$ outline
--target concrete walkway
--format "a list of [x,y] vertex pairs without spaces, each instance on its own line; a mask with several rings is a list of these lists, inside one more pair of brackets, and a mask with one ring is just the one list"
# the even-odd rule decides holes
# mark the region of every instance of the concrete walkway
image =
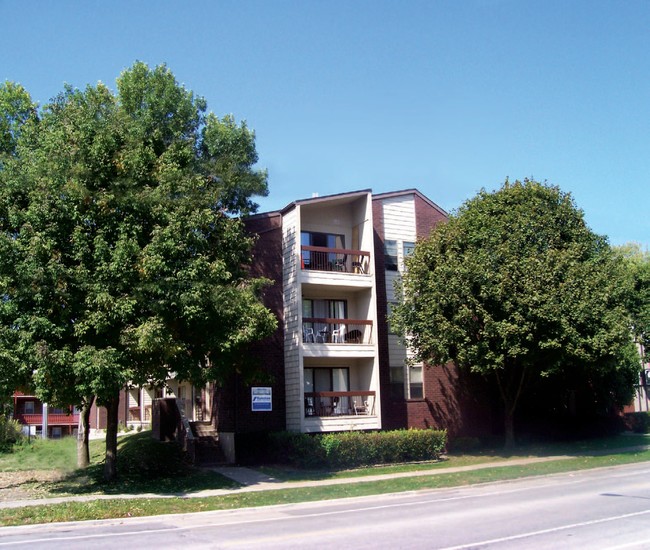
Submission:
[[305,481],[282,481],[249,468],[234,466],[226,466],[210,468],[214,471],[239,483],[241,487],[230,489],[217,489],[175,494],[159,494],[153,493],[73,496],[44,498],[27,500],[17,500],[0,502],[0,509],[53,504],[65,502],[85,502],[98,500],[151,498],[193,498],[219,496],[262,491],[338,485],[356,483],[366,483],[401,478],[431,476],[484,469],[526,465],[575,458],[579,456],[591,456],[604,455],[614,452],[634,452],[648,450],[650,446],[637,446],[620,449],[608,449],[577,454],[539,457],[528,457],[487,462],[465,466],[429,469],[354,477]]

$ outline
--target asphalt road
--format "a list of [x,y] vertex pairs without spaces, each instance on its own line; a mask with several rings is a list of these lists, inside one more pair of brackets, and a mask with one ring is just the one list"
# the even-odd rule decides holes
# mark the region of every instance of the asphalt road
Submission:
[[650,548],[650,462],[633,465],[446,490],[424,491],[294,505],[159,517],[4,528],[0,528],[0,548],[137,548],[225,548],[346,550],[416,548],[439,549],[444,548],[555,549],[559,548],[624,549]]

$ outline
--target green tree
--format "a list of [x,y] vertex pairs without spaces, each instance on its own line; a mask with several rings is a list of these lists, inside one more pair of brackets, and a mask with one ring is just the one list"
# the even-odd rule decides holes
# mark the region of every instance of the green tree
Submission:
[[396,308],[393,320],[416,351],[416,359],[435,365],[451,362],[494,380],[503,404],[506,446],[514,445],[514,419],[517,408],[530,385],[541,380],[561,380],[573,371],[581,373],[594,388],[593,400],[601,399],[600,408],[623,404],[629,401],[639,369],[639,361],[634,359],[626,301],[629,291],[622,262],[612,251],[605,238],[596,235],[585,226],[582,212],[576,208],[571,197],[557,188],[528,180],[514,183],[507,182],[495,193],[482,192],[467,202],[444,224],[439,225],[427,239],[417,244],[415,252],[409,259],[402,286],[404,301]]
[[616,249],[623,257],[628,267],[633,289],[628,305],[632,318],[632,326],[634,335],[643,352],[645,362],[650,361],[649,355],[650,351],[650,252],[644,249],[637,243],[629,243]]
[[119,391],[126,385],[163,384],[171,375],[198,384],[221,379],[230,369],[245,369],[243,347],[271,333],[277,322],[258,297],[266,281],[247,278],[252,240],[245,232],[241,218],[256,210],[252,196],[267,194],[267,172],[256,170],[255,134],[229,116],[221,119],[206,111],[206,102],[181,86],[164,65],[152,69],[139,62],[119,76],[115,95],[103,83],[80,90],[68,87],[40,111],[37,122],[19,124],[14,152],[0,170],[0,319],[3,332],[2,345],[24,373],[30,375],[40,397],[52,403],[72,403],[81,407],[85,417],[94,397],[108,412],[105,478],[115,478]]

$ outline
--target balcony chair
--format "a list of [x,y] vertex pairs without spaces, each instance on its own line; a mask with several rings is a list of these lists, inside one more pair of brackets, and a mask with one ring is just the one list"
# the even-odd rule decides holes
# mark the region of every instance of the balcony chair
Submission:
[[348,272],[347,271],[347,255],[345,255],[341,258],[337,258],[333,263],[333,267],[334,271]]
[[356,400],[352,399],[351,401],[353,410],[355,415],[368,415],[369,413],[369,408],[368,401],[362,401],[362,405],[357,405],[357,404]]
[[366,274],[366,270],[365,265],[361,257],[358,257],[358,259],[354,261],[352,261],[351,266],[352,264],[352,269],[353,273]]
[[303,341],[304,343],[309,342],[314,343],[315,341],[314,332],[313,328],[304,328],[303,331]]
[[333,330],[332,335],[332,342],[335,343],[344,343],[345,341],[346,328],[344,324],[340,324],[338,329]]

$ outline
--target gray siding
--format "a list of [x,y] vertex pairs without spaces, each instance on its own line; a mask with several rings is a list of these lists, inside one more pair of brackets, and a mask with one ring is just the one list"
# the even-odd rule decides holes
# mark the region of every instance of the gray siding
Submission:
[[288,430],[299,431],[301,422],[301,399],[302,395],[299,350],[299,319],[300,297],[298,291],[298,252],[299,240],[297,222],[298,216],[297,207],[286,214],[283,219],[283,290],[284,312],[284,335],[285,379],[286,401],[286,425]]

